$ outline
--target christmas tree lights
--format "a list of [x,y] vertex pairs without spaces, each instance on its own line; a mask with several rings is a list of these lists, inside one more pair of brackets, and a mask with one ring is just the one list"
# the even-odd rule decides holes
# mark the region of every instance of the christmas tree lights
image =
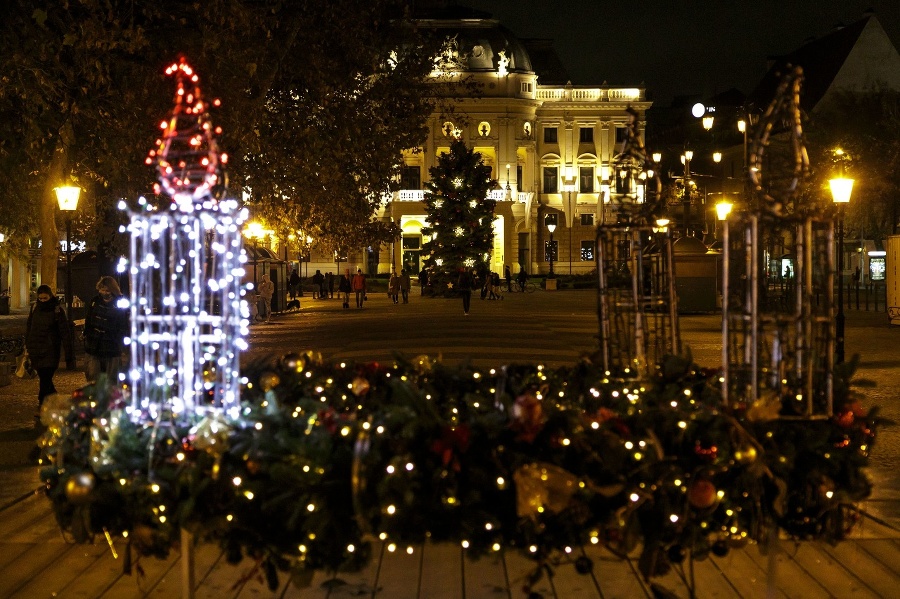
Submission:
[[424,199],[429,225],[421,231],[432,238],[423,245],[423,254],[429,256],[425,264],[432,267],[429,283],[435,293],[443,294],[448,287],[456,282],[459,270],[465,268],[486,269],[493,244],[493,218],[496,201],[488,197],[490,190],[496,182],[490,178],[490,168],[484,164],[480,154],[471,150],[460,139],[453,139],[449,153],[442,153],[436,166],[432,168]]
[[227,158],[219,152],[215,137],[221,131],[213,126],[194,71],[183,60],[166,70],[177,79],[173,114],[163,124],[163,135],[147,158],[148,164],[156,163],[159,176],[157,190],[170,198],[172,203],[162,210],[141,197],[137,211],[130,212],[131,262],[128,271],[131,278],[131,366],[126,379],[131,388],[132,419],[157,419],[163,410],[178,416],[194,417],[211,409],[224,411],[233,419],[239,414],[239,352],[246,348],[248,310],[243,300],[244,253],[242,247],[241,227],[247,212],[239,209],[236,201],[223,198],[225,178],[222,168]]

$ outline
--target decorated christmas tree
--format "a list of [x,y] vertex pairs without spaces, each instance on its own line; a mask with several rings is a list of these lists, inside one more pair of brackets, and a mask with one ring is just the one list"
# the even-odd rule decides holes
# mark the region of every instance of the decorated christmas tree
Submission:
[[496,182],[490,177],[491,169],[484,164],[481,154],[470,149],[458,138],[452,143],[449,153],[442,153],[435,167],[430,170],[431,178],[427,185],[425,196],[426,209],[430,225],[421,231],[432,238],[424,244],[424,252],[428,257],[425,265],[433,268],[429,280],[435,293],[442,294],[454,286],[460,268],[471,268],[480,270],[487,265],[493,244],[493,217],[496,202],[486,196]]

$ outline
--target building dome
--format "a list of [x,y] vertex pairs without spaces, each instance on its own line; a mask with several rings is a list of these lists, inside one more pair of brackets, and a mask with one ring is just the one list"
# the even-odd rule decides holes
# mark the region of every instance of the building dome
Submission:
[[506,61],[506,70],[510,72],[528,73],[533,72],[532,63],[523,43],[508,29],[500,24],[498,20],[487,18],[465,18],[459,19],[425,18],[417,21],[420,27],[429,29],[449,40],[451,55],[444,55],[444,65],[447,70],[456,69],[468,72],[497,71],[502,61]]

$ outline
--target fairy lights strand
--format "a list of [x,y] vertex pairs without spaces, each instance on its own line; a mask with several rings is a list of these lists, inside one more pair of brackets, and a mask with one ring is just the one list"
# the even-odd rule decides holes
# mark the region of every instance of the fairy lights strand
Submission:
[[147,158],[147,164],[156,163],[159,176],[157,190],[173,199],[168,210],[160,210],[144,198],[139,198],[137,211],[130,211],[124,201],[119,206],[130,213],[131,263],[120,263],[120,271],[127,269],[131,280],[131,368],[126,377],[132,392],[131,415],[134,420],[155,420],[162,411],[189,418],[211,410],[223,411],[231,418],[239,417],[239,354],[247,348],[248,317],[243,280],[245,274],[241,230],[248,214],[232,199],[223,198],[225,154],[219,153],[216,136],[221,130],[213,126],[199,87],[199,78],[184,60],[168,68],[167,73],[176,77],[175,107],[170,118],[161,124],[163,135]]

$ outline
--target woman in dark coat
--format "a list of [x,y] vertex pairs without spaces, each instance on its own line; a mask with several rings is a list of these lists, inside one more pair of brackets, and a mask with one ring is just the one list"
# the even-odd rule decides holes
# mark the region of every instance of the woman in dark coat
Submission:
[[67,368],[74,369],[75,365],[71,331],[66,314],[49,286],[41,285],[37,290],[37,300],[27,319],[25,343],[33,368],[37,371],[39,379],[38,401],[40,408],[46,396],[56,393],[53,377],[59,365],[62,348],[65,352]]
[[130,331],[129,308],[119,305],[122,293],[116,280],[110,276],[103,276],[96,285],[98,293],[91,301],[86,314],[84,332],[85,351],[88,356],[85,372],[88,382],[95,382],[101,373],[105,373],[112,384],[118,382],[118,376],[123,367],[122,357],[125,350],[124,339]]

